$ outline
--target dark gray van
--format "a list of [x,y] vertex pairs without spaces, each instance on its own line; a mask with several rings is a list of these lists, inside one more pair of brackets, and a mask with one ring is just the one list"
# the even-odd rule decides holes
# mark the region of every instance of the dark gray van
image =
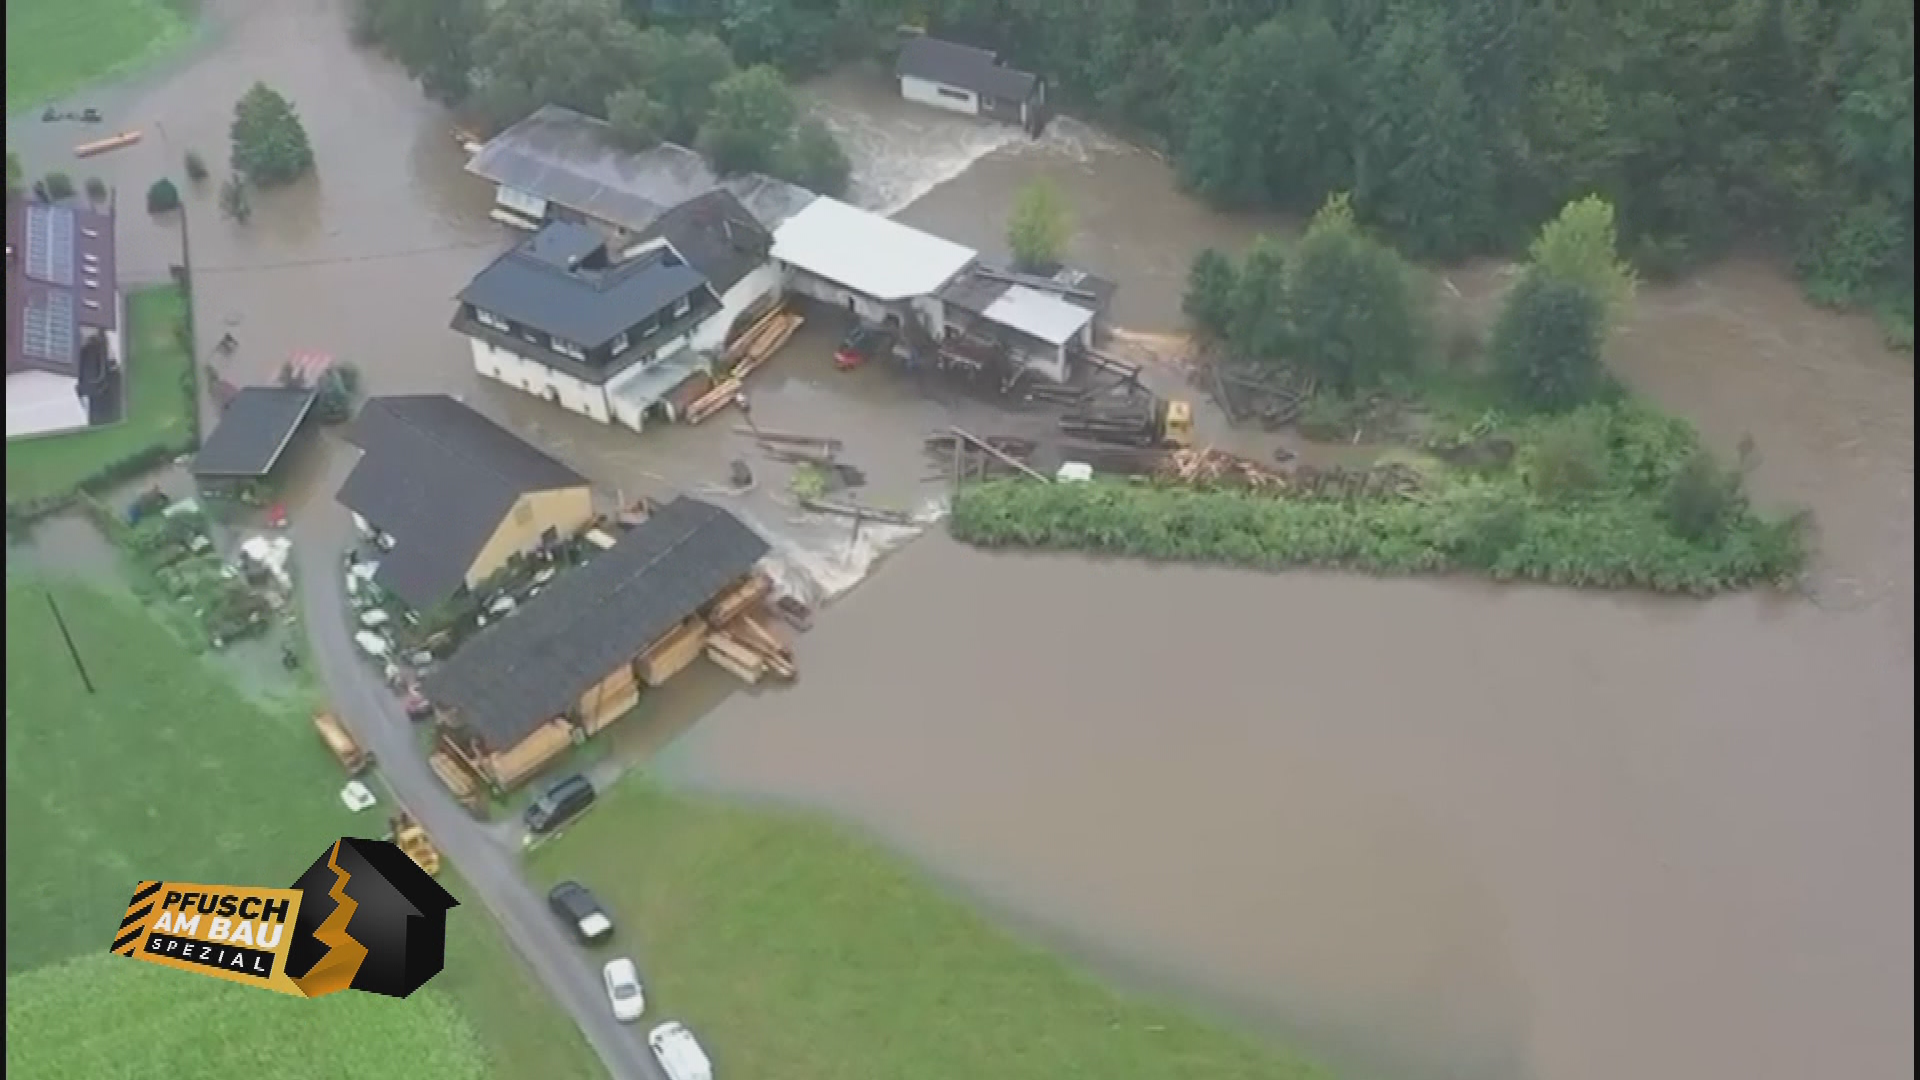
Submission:
[[595,799],[595,790],[585,776],[575,775],[559,781],[528,806],[523,816],[523,821],[528,831],[536,835],[550,832],[567,824],[591,806]]

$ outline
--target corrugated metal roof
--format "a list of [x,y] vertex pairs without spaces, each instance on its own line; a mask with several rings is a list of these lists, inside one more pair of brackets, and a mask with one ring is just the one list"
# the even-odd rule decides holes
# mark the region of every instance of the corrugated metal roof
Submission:
[[1055,346],[1066,344],[1093,319],[1093,311],[1023,285],[1011,285],[982,312],[984,318]]
[[773,258],[882,302],[932,295],[976,259],[974,250],[827,197],[820,197],[792,217],[774,233]]

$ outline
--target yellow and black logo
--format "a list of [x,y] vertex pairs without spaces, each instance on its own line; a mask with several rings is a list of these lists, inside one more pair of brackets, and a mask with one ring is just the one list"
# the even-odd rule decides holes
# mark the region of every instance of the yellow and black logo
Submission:
[[389,841],[341,838],[287,889],[142,880],[136,888],[110,950],[117,954],[310,999],[350,988],[403,999],[442,970],[444,955],[445,911],[459,903],[399,848]]

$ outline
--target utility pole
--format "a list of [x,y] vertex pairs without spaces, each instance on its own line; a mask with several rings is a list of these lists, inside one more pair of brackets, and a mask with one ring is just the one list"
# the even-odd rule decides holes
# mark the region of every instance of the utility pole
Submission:
[[95,694],[96,690],[91,680],[67,626],[50,591],[45,594],[52,615],[57,625],[83,684],[89,694]]

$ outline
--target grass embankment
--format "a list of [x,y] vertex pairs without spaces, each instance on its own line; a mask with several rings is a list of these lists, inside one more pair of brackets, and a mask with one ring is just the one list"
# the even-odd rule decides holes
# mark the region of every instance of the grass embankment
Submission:
[[38,106],[92,84],[126,72],[188,41],[193,31],[192,0],[8,0],[6,7],[6,100],[9,113]]
[[119,423],[95,429],[9,443],[6,453],[6,489],[9,508],[70,496],[78,490],[124,480],[161,464],[166,458],[194,449],[193,359],[185,342],[186,296],[178,286],[164,285],[135,290],[126,295],[128,355],[126,361],[126,415]]
[[[7,589],[6,689],[8,1065],[33,1076],[159,1075],[193,1077],[389,1075],[583,1080],[600,1075],[576,1029],[543,998],[481,907],[467,903],[450,914],[445,972],[404,1004],[354,993],[306,1003],[104,955],[134,884],[144,876],[221,883],[289,883],[338,835],[379,835],[379,810],[352,816],[336,797],[343,779],[301,711],[263,709],[194,657],[129,598],[107,595],[71,582],[10,577]],[[85,691],[46,602],[53,593],[97,691]],[[443,880],[457,898],[471,893],[451,872]],[[203,1065],[153,1056],[191,1051]]]
[[1562,418],[1528,418],[1505,427],[1516,449],[1509,463],[1477,471],[1433,464],[1416,499],[1390,495],[1351,499],[1287,496],[1250,491],[1107,482],[1064,484],[998,481],[966,487],[955,498],[949,526],[957,539],[983,546],[1067,550],[1270,569],[1325,567],[1400,574],[1472,570],[1503,579],[1702,595],[1791,579],[1806,558],[1797,519],[1769,520],[1754,513],[1739,490],[1739,473],[1710,463],[1689,425],[1628,402],[1590,406]]
[[916,1080],[1163,1080],[1175,1076],[1223,1080],[1308,1080],[1328,1073],[1162,1006],[1118,995],[1059,959],[1015,939],[887,854],[824,821],[668,794],[635,777],[616,786],[593,813],[530,858],[542,880],[581,879],[605,902],[619,929],[608,954],[633,951],[649,977],[649,1016],[681,1018],[700,1036],[721,1075],[806,1080],[912,1077]]

